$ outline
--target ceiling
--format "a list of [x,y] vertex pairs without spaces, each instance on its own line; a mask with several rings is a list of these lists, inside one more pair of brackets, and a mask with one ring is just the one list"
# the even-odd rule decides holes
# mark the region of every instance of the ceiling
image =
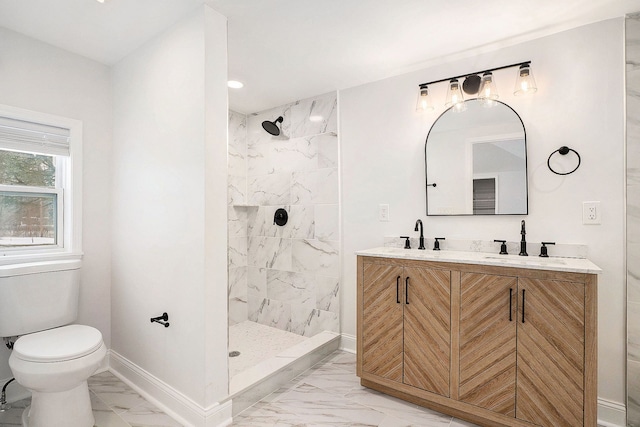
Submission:
[[640,0],[543,0],[529,1],[497,0],[317,0],[108,0],[103,4],[93,0],[0,0],[0,26],[5,27],[109,65],[114,64],[201,4],[207,4],[228,18],[229,78],[242,81],[245,85],[244,89],[230,90],[230,107],[239,112],[252,113],[300,99],[377,80],[433,65],[480,47],[486,49],[524,41],[582,25],[640,11]]

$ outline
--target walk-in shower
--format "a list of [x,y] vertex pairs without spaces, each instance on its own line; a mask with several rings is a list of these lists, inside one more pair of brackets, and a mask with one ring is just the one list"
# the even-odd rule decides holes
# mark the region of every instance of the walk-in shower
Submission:
[[[247,396],[252,388],[258,393],[270,392],[290,379],[337,348],[339,339],[340,283],[339,229],[337,104],[336,94],[332,93],[286,105],[248,116],[233,112],[229,113],[229,208],[228,213],[229,247],[229,364],[230,386],[234,413],[253,402]],[[278,138],[284,128],[288,139]]]

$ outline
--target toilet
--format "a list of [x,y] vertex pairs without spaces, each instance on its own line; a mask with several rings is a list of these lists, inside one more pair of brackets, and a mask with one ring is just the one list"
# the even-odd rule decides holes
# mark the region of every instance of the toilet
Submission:
[[0,266],[0,336],[14,343],[9,360],[9,365],[17,382],[32,393],[31,405],[24,410],[21,424],[25,427],[92,427],[94,423],[87,380],[98,369],[107,352],[100,331],[89,326],[73,324],[77,317],[81,260],[64,260]]

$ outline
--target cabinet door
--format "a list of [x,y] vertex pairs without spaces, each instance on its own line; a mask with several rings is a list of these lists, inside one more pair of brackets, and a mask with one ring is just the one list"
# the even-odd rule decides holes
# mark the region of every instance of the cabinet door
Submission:
[[451,300],[450,271],[405,267],[404,272],[405,277],[404,324],[404,383],[445,396],[449,397],[450,367],[450,356],[451,330],[450,326]]
[[362,371],[381,377],[402,383],[403,343],[403,328],[402,279],[403,271],[401,267],[391,265],[372,263],[365,263],[363,267],[363,324],[362,345],[363,349],[362,364]]
[[585,289],[584,284],[569,282],[521,278],[519,281],[518,344],[516,417],[546,427],[571,426],[583,426],[584,388]]
[[516,369],[516,309],[517,279],[513,277],[471,273],[462,273],[461,278],[460,327],[460,373],[459,400],[509,416],[515,416]]

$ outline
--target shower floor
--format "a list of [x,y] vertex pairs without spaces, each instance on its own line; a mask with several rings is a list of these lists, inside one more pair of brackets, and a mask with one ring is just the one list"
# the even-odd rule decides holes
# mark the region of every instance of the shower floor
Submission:
[[232,378],[247,369],[276,356],[286,350],[298,344],[309,340],[309,338],[285,331],[274,328],[250,321],[244,321],[229,327],[229,352],[236,351],[240,352],[240,355],[235,357],[229,357],[229,377]]

